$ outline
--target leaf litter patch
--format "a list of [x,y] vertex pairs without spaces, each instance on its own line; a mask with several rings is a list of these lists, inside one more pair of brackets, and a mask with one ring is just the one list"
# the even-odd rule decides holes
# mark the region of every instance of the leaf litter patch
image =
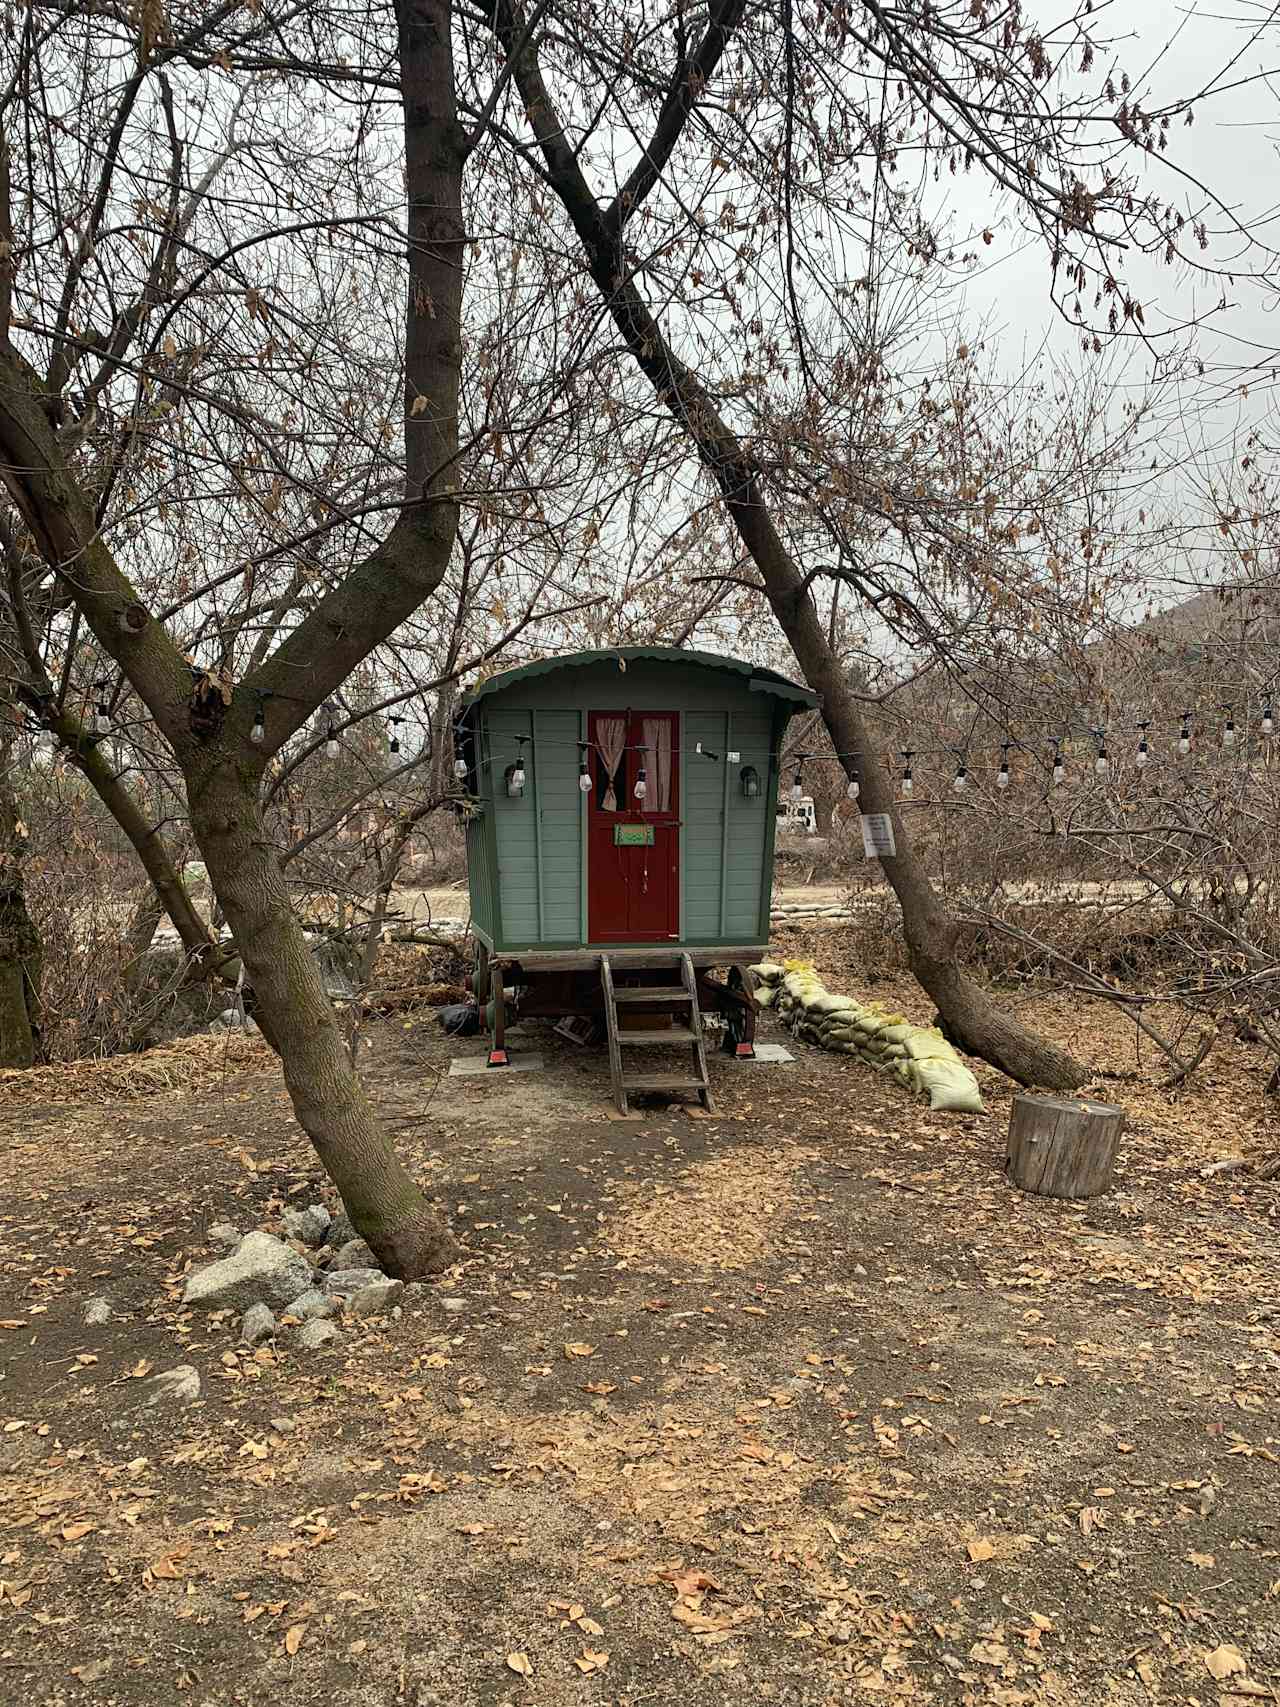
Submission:
[[610,1216],[602,1239],[609,1250],[629,1264],[650,1261],[707,1271],[738,1272],[757,1264],[774,1248],[780,1231],[802,1201],[801,1171],[819,1157],[812,1147],[738,1147],[725,1154],[694,1163],[677,1182],[637,1186]]
[[[340,1351],[306,1361],[284,1347],[238,1348],[234,1322],[188,1325],[170,1300],[210,1218],[239,1206],[253,1219],[316,1192],[316,1166],[289,1120],[279,1087],[250,1063],[192,1096],[135,1096],[118,1116],[97,1091],[21,1115],[0,1265],[0,1475],[4,1677],[16,1697],[136,1707],[171,1698],[221,1706],[280,1691],[302,1707],[663,1704],[822,1707],[859,1699],[952,1707],[1069,1707],[1186,1701],[1220,1707],[1273,1698],[1280,1675],[1280,1540],[1274,1520],[1280,1356],[1274,1281],[1280,1191],[1256,1177],[1200,1178],[1199,1164],[1231,1142],[1262,1145],[1250,1057],[1224,1047],[1215,1087],[1177,1097],[1126,1084],[1132,1123],[1115,1192],[1091,1206],[1053,1205],[1014,1196],[998,1173],[1008,1096],[984,1081],[992,1118],[930,1116],[860,1073],[802,1051],[784,1086],[714,1061],[717,1103],[755,1125],[701,1121],[615,1132],[587,1119],[511,1134],[429,1109],[398,1130],[402,1152],[456,1217],[467,1252],[440,1289],[463,1303],[449,1315],[432,1294],[400,1324],[354,1328]],[[206,1395],[194,1410],[161,1414],[127,1408],[136,1369],[197,1363]],[[392,1114],[421,1102],[422,1063],[442,1053],[427,1031],[394,1058],[372,1051],[372,1093]],[[117,1306],[108,1328],[87,1332],[80,1306],[101,1291]],[[1046,1008],[1046,1029],[1079,1038],[1079,1015]],[[1124,1039],[1106,1038],[1097,1058],[1122,1061]]]

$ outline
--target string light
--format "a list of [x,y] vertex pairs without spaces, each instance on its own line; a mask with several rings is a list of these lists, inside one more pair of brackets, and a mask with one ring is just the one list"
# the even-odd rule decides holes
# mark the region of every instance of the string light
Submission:
[[265,719],[265,697],[264,693],[258,693],[253,723],[250,730],[249,739],[254,745],[263,745],[266,736]]
[[1232,706],[1226,706],[1222,708],[1227,712],[1227,718],[1222,737],[1222,746],[1227,750],[1233,749],[1236,744],[1236,729]]
[[519,749],[515,763],[509,774],[509,783],[512,790],[522,791],[526,782],[526,774],[523,750],[525,744],[529,737],[518,736],[517,740]]
[[1149,746],[1146,731],[1150,726],[1150,721],[1144,721],[1139,723],[1138,727],[1141,732],[1140,738],[1135,757],[1135,762],[1138,767],[1146,767],[1150,757]]
[[1272,703],[1269,699],[1265,704],[1260,726],[1263,736],[1271,736],[1274,729]]
[[914,792],[914,786],[911,762],[915,753],[911,750],[903,751],[904,769],[901,784],[901,791],[904,797],[911,798]]
[[1060,786],[1065,781],[1066,769],[1062,755],[1062,744],[1061,740],[1054,739],[1053,744],[1054,751],[1053,756],[1052,779],[1054,786]]
[[1011,743],[1006,741],[1001,744],[1001,761],[996,780],[996,787],[1005,791],[1010,785],[1010,768],[1008,755]]
[[1181,725],[1178,743],[1178,752],[1181,757],[1189,756],[1191,749],[1191,720],[1192,713],[1188,710],[1184,710],[1181,716]]
[[401,747],[397,726],[406,719],[400,716],[393,716],[388,719],[392,731],[389,746],[390,754],[399,754]]
[[958,767],[952,783],[953,790],[958,793],[964,792],[968,787],[967,768],[963,757],[958,760]]
[[1107,777],[1110,771],[1110,763],[1105,742],[1105,730],[1097,729],[1094,734],[1098,742],[1098,748],[1094,763],[1094,768],[1097,775],[1103,778]]
[[579,789],[585,796],[591,793],[592,783],[585,750],[580,757],[580,768],[578,780]]
[[111,718],[106,696],[110,680],[98,680],[93,684],[98,695],[92,727],[95,733],[102,735],[109,733],[111,728]]
[[803,769],[805,761],[813,755],[807,752],[801,752],[796,755],[796,768],[789,795],[792,802],[797,803],[803,799]]
[[647,795],[647,780],[645,767],[641,765],[638,770],[633,792],[636,800],[643,801]]
[[846,790],[846,798],[854,802],[858,801],[861,791],[859,773],[855,770],[849,774]]
[[339,752],[339,747],[336,730],[332,722],[328,725],[326,739],[324,747],[325,758],[332,760],[337,759]]

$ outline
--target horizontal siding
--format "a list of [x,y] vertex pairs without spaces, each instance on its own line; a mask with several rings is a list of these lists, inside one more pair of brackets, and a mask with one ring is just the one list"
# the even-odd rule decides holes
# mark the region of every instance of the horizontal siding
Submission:
[[524,757],[527,781],[523,797],[515,800],[507,795],[504,775],[520,751],[516,736],[532,736],[532,717],[528,711],[494,707],[488,713],[490,773],[497,852],[497,890],[501,912],[501,942],[537,942],[540,936],[537,900],[535,804],[540,761],[532,742],[525,742]]
[[[675,711],[681,715],[681,919],[684,938],[703,943],[757,940],[767,908],[769,830],[772,811],[771,764],[775,702],[771,695],[751,693],[745,680],[705,669],[636,661],[624,672],[607,663],[527,681],[483,704],[497,863],[487,879],[501,910],[491,925],[500,944],[567,944],[583,942],[583,798],[578,788],[579,742],[585,713],[596,710]],[[516,735],[531,737],[524,751],[529,780],[523,800],[508,801],[501,774],[517,755]],[[760,776],[761,795],[752,802],[742,796],[739,771],[752,764]],[[482,907],[485,855],[469,836],[480,857],[472,856],[472,889]],[[696,756],[697,742],[718,755],[715,761]],[[730,747],[740,755],[725,777]]]
[[534,714],[541,755],[538,798],[541,826],[542,936],[546,941],[575,942],[582,940],[581,899],[582,825],[585,801],[578,787],[580,719],[578,710],[538,710]]
[[482,814],[468,820],[466,831],[469,894],[472,917],[480,929],[491,935],[493,931],[493,875],[489,858],[486,819]]
[[732,728],[732,746],[742,750],[741,764],[752,763],[760,774],[760,794],[752,801],[742,794],[739,775],[733,776],[729,797],[729,860],[724,899],[723,926],[726,938],[750,939],[759,933],[764,895],[765,855],[769,827],[768,820],[775,807],[769,786],[770,762],[747,757],[752,753],[768,753],[772,735],[771,708],[751,703],[734,713]]
[[[638,660],[630,662],[625,672],[608,662],[557,672],[552,676],[519,682],[487,702],[509,708],[533,709],[573,707],[575,711],[646,710],[712,714],[715,728],[723,732],[723,712],[728,708],[762,716],[767,747],[772,696],[750,692],[746,677],[702,667]],[[758,762],[758,758],[744,754],[743,762]],[[706,736],[695,735],[688,745]],[[708,742],[718,752],[715,740]]]
[[[683,878],[683,926],[686,937],[717,937],[720,929],[721,897],[721,858],[724,812],[724,765],[726,721],[721,690],[721,708],[714,711],[687,710],[682,739],[685,755]],[[719,763],[696,756],[697,742],[720,755]]]

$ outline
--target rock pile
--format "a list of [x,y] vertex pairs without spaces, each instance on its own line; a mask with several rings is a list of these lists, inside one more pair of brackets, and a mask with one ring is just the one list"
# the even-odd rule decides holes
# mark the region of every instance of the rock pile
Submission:
[[855,1056],[881,1071],[891,1072],[913,1091],[929,1095],[931,1109],[982,1113],[984,1108],[976,1079],[953,1048],[935,1028],[918,1026],[876,1004],[861,1005],[854,997],[827,991],[810,962],[794,960],[781,964],[765,962],[751,968],[760,986],[756,996],[760,1006],[774,1008],[796,1036],[831,1051]]
[[[329,1319],[343,1310],[356,1318],[390,1313],[405,1294],[404,1284],[383,1274],[365,1241],[351,1236],[353,1229],[345,1216],[332,1220],[327,1209],[319,1205],[285,1210],[282,1220],[291,1244],[259,1229],[236,1237],[228,1255],[189,1274],[182,1301],[185,1306],[213,1311],[230,1308],[242,1311],[241,1342],[254,1347],[278,1336],[286,1324],[295,1327],[295,1342],[304,1349],[315,1349],[337,1337],[337,1329]],[[227,1224],[210,1230],[220,1243],[231,1243]]]

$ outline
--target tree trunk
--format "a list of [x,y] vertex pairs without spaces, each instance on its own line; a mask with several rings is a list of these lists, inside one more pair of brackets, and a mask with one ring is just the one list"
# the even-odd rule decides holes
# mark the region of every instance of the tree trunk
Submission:
[[[396,0],[404,122],[407,243],[404,412],[405,446],[404,504],[387,538],[302,614],[262,666],[241,680],[212,732],[205,707],[194,717],[192,667],[161,620],[149,611],[112,553],[94,495],[56,437],[61,367],[57,361],[41,370],[0,336],[0,475],[45,563],[54,570],[106,656],[118,663],[182,767],[193,831],[250,977],[264,1034],[280,1052],[294,1109],[340,1192],[355,1224],[390,1272],[407,1276],[438,1270],[448,1258],[450,1240],[379,1126],[354,1074],[261,820],[257,788],[267,759],[436,590],[448,567],[457,528],[462,286],[466,237],[460,197],[466,139],[455,104],[451,0]],[[251,745],[255,706],[267,704],[267,743]]]
[[[39,1055],[38,1006],[41,977],[41,940],[26,909],[22,873],[26,834],[21,830],[13,771],[14,738],[8,721],[0,730],[0,1067],[30,1068]],[[10,707],[0,707],[0,716],[7,717]]]
[[[768,600],[810,687],[821,696],[823,719],[847,774],[859,773],[864,810],[892,814],[898,855],[882,863],[900,905],[911,971],[935,1002],[959,1045],[1026,1085],[1070,1090],[1087,1080],[1087,1070],[1066,1053],[1001,1013],[979,986],[962,973],[956,959],[960,928],[935,892],[894,808],[891,783],[873,759],[875,751],[861,706],[851,692],[803,578],[777,530],[750,453],[724,420],[697,376],[674,355],[659,324],[631,278],[623,237],[629,204],[604,210],[589,186],[540,72],[535,41],[522,25],[509,0],[499,0],[496,25],[554,186],[582,243],[590,273],[632,357],[692,443],[714,479],[745,548],[761,574]],[[699,72],[708,77],[735,22],[727,17],[720,26],[720,46],[707,34],[709,62]]]
[[87,739],[81,726],[68,716],[51,712],[46,720],[70,760],[83,775],[132,845],[151,883],[160,907],[168,915],[190,960],[192,977],[217,977],[234,984],[238,971],[238,960],[217,943],[210,928],[199,913],[159,829],[151,824],[131,792],[106,760],[100,747]]
[[[197,976],[219,975],[233,983],[239,968],[219,952],[212,934],[198,913],[161,833],[148,818],[82,723],[59,704],[46,670],[29,607],[22,555],[13,540],[6,540],[6,565],[9,596],[8,614],[17,645],[26,662],[30,682],[20,683],[14,692],[30,712],[57,741],[60,749],[78,769],[132,845],[152,885],[158,908],[168,913]],[[156,916],[146,940],[134,952],[143,953],[154,934]],[[130,944],[134,943],[135,925],[130,926]]]
[[350,1062],[317,965],[291,906],[283,874],[261,821],[254,771],[239,771],[230,759],[212,756],[209,770],[189,784],[193,831],[244,961],[255,999],[255,1014],[280,1058],[294,1111],[338,1189],[352,1222],[387,1272],[404,1279],[439,1272],[452,1257],[452,1239],[393,1150]]

